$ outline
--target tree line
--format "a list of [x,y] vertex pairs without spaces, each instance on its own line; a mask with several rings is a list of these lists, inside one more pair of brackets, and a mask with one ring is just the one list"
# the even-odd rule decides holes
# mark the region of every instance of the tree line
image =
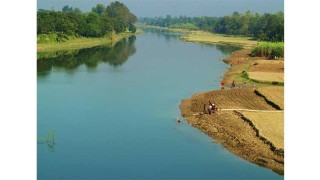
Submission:
[[133,14],[130,11],[123,3],[117,2],[112,2],[106,7],[102,4],[98,4],[88,13],[84,13],[78,8],[69,7],[68,5],[64,6],[61,11],[44,10],[40,9],[37,13],[37,34],[59,33],[60,34],[73,35],[85,37],[101,37],[107,34],[114,32],[119,33],[124,32],[128,30],[132,32],[137,32],[134,24],[137,20],[137,17]]
[[231,15],[226,16],[222,17],[209,17],[205,16],[201,17],[189,17],[185,16],[175,17],[171,17],[169,14],[165,17],[160,17],[150,18],[146,17],[138,19],[138,22],[146,25],[161,26],[161,27],[178,28],[196,30],[202,30],[215,33],[231,35],[238,35],[249,36],[254,38],[258,40],[279,42],[280,41],[284,41],[284,13],[280,12],[272,14],[268,13],[260,14],[248,11],[242,14],[235,12]]

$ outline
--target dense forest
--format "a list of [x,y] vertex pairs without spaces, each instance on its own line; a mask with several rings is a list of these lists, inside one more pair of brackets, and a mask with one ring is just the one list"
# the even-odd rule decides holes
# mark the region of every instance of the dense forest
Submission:
[[57,11],[45,10],[39,9],[37,13],[37,34],[44,34],[55,33],[65,35],[72,35],[86,37],[101,37],[105,35],[109,34],[113,32],[119,33],[124,32],[127,30],[134,32],[136,31],[134,24],[137,20],[136,16],[130,12],[130,11],[123,3],[117,2],[111,2],[109,6],[106,7],[102,4],[98,4],[92,8],[91,12],[87,13],[82,13],[80,9],[67,6],[67,5],[62,8],[62,11]]
[[242,14],[235,12],[231,15],[222,17],[188,17],[184,16],[176,17],[172,17],[168,14],[166,17],[144,18],[139,18],[138,22],[142,24],[156,26],[196,30],[202,30],[215,33],[231,35],[240,35],[249,36],[259,40],[268,41],[279,42],[284,41],[284,16],[283,12],[279,12],[274,14],[266,13],[264,14],[252,13],[248,10],[246,13]]

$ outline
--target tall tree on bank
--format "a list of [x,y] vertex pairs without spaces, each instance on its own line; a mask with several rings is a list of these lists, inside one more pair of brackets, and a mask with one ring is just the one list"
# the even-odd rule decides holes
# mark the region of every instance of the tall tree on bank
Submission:
[[117,1],[113,2],[106,8],[106,15],[107,19],[111,19],[109,20],[113,23],[114,31],[117,33],[124,32],[128,28],[132,30],[134,30],[134,24],[137,20],[137,17],[133,14],[130,11],[124,4]]

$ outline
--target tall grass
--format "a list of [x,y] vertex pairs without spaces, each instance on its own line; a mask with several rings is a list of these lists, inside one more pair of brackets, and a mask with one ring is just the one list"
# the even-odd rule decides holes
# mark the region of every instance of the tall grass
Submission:
[[280,57],[284,57],[284,43],[282,42],[272,43],[274,42],[266,42],[258,45],[251,50],[251,55],[254,56],[267,57],[270,59],[276,59]]

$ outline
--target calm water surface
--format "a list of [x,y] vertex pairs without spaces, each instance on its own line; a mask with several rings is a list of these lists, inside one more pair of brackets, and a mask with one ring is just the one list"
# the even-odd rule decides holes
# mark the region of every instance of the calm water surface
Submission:
[[283,177],[269,170],[250,163],[234,155],[203,133],[184,122],[176,124],[176,118],[180,117],[179,104],[181,99],[188,98],[191,94],[219,88],[219,82],[227,66],[220,59],[227,56],[235,48],[184,42],[178,39],[178,34],[155,30],[147,30],[143,34],[125,39],[112,48],[100,47],[80,50],[72,54],[61,51],[59,57],[38,60],[38,124],[37,131],[38,136],[46,136],[53,127],[55,131],[54,140],[56,144],[38,144],[37,154],[38,170],[38,179],[170,179],[199,179],[203,178],[216,179],[283,179]]

